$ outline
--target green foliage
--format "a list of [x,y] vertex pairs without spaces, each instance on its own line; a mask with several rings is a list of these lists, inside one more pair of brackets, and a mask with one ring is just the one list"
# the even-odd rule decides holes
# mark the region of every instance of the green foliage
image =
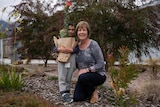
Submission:
[[[90,23],[92,31],[91,37],[97,40],[101,46],[103,50],[104,56],[106,58],[108,53],[112,53],[117,60],[120,56],[120,55],[117,49],[122,46],[127,46],[130,50],[135,52],[136,57],[140,57],[142,53],[148,54],[148,48],[153,47],[158,48],[158,43],[156,35],[156,29],[159,29],[152,17],[154,16],[153,8],[138,9],[134,4],[134,1],[132,0],[127,5],[122,2],[117,2],[102,0],[72,0],[72,4],[66,18],[72,22],[76,23],[80,20],[86,20]],[[21,40],[24,45],[21,50],[21,53],[25,52],[26,56],[30,58],[35,57],[41,57],[42,59],[46,59],[45,63],[47,63],[47,59],[49,59],[51,54],[53,42],[52,36],[58,36],[60,30],[64,27],[65,23],[64,19],[65,11],[59,11],[55,12],[54,9],[58,6],[64,6],[65,0],[59,1],[56,5],[52,7],[50,2],[47,3],[36,0],[35,2],[31,0],[22,0],[24,1],[14,7],[13,13],[17,12],[21,15],[20,18],[23,23],[19,24],[19,27],[22,28],[22,32],[17,36]]]
[[[63,19],[63,18],[61,15],[61,13],[54,13],[54,8],[50,5],[52,4],[51,1],[45,2],[46,1],[41,2],[38,0],[32,1],[34,0],[24,0],[21,3],[15,6],[14,5],[14,9],[12,12],[11,17],[15,16],[14,15],[14,13],[19,13],[20,15],[19,19],[17,22],[19,28],[21,28],[21,32],[18,32],[17,37],[17,39],[21,40],[23,44],[22,48],[20,50],[19,48],[19,53],[21,53],[25,57],[30,59],[35,58],[41,58],[44,60],[45,64],[46,67],[47,65],[47,61],[51,56],[51,54],[53,46],[53,41],[52,37],[56,35],[58,35],[59,31],[62,27],[61,28],[62,24],[59,23],[58,18]],[[14,37],[16,34],[16,32],[14,32],[13,35]],[[21,20],[21,24],[19,21],[19,20]]]
[[[131,7],[126,7],[117,2],[101,0],[98,1],[96,0],[89,1],[91,0],[83,1],[85,0],[76,1],[78,0],[73,0],[74,5],[73,10],[70,14],[70,19],[77,23],[80,20],[86,20],[90,22],[92,33],[91,38],[93,38],[97,40],[100,44],[104,52],[104,56],[106,57],[107,53],[111,53],[112,52],[115,58],[118,59],[120,55],[117,49],[122,46],[127,46],[131,51],[135,50],[134,51],[137,57],[141,56],[141,52],[142,53],[148,54],[148,48],[152,46],[157,47],[158,42],[156,36],[156,31],[154,26],[153,28],[153,22],[151,16],[151,12],[152,8],[146,8],[141,10],[136,8],[137,7],[129,4],[127,5]],[[130,4],[133,4],[133,0],[132,3]]]
[[22,88],[23,84],[22,78],[20,73],[18,73],[20,74],[16,73],[14,66],[10,71],[9,67],[7,71],[6,66],[5,67],[4,65],[0,67],[0,89],[7,91],[12,90],[20,90]]
[[52,80],[58,80],[58,77],[54,76],[53,76],[48,79]]
[[6,27],[5,31],[2,31],[2,26],[4,25],[0,25],[0,38],[1,38],[5,37],[7,32],[8,32],[8,29]]
[[64,29],[60,30],[60,34],[59,32],[60,37],[66,37],[67,33],[68,32]]
[[118,67],[115,67],[114,64],[115,60],[114,62],[114,58],[111,54],[108,58],[107,61],[108,61],[109,69],[108,71],[110,75],[111,79],[111,84],[112,92],[113,92],[115,96],[111,98],[115,98],[114,99],[112,103],[119,107],[129,107],[129,105],[133,104],[137,101],[136,100],[126,94],[125,93],[125,89],[128,88],[129,83],[138,76],[139,73],[138,70],[135,69],[134,65],[129,64],[128,66],[127,62],[128,64],[128,59],[127,61],[129,51],[127,47],[125,46],[121,47],[120,47],[118,51],[119,51],[121,56],[120,57],[119,61],[120,63]]

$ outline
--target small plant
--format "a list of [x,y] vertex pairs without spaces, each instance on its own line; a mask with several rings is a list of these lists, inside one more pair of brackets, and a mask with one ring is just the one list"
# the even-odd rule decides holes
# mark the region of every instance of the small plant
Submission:
[[53,76],[48,79],[52,80],[58,80],[58,77],[54,76]]
[[15,90],[19,90],[23,87],[23,83],[21,75],[21,73],[16,73],[16,68],[12,67],[11,69],[5,67],[8,67],[6,66],[1,66],[0,69],[0,89],[5,90],[3,91]]
[[135,100],[130,96],[125,94],[125,89],[128,88],[128,84],[129,84],[131,80],[135,79],[138,75],[139,71],[135,69],[134,65],[130,64],[128,66],[128,57],[129,51],[127,47],[125,46],[121,47],[120,47],[118,51],[120,52],[120,57],[119,62],[120,62],[119,66],[115,67],[114,64],[115,61],[113,55],[109,55],[108,60],[107,58],[109,68],[108,72],[109,72],[111,79],[111,86],[112,90],[114,93],[114,100],[112,100],[112,103],[117,106],[120,107],[128,107],[133,103],[136,101],[137,100]]

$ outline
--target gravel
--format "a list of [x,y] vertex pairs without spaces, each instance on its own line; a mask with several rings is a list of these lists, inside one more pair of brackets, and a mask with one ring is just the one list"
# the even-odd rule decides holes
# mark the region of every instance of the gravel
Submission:
[[[109,85],[110,81],[109,77],[103,85],[103,87],[99,88],[99,100],[98,102],[94,104],[90,104],[88,101],[78,102],[74,102],[70,104],[63,102],[60,98],[60,96],[58,87],[57,74],[57,66],[56,64],[52,65],[48,65],[48,67],[44,67],[41,65],[25,65],[21,64],[23,65],[17,65],[17,67],[22,67],[27,71],[23,74],[26,75],[24,81],[25,87],[24,85],[23,90],[27,91],[36,95],[40,96],[54,104],[58,106],[59,107],[115,107],[108,101],[108,97],[112,95],[111,94],[108,89],[110,88]],[[156,105],[152,104],[153,103],[149,101],[145,102],[140,100],[139,101],[137,105],[133,105],[132,107],[160,107],[160,102],[157,104]],[[75,71],[75,72],[72,79],[71,95],[72,97],[74,89],[77,77],[77,71]],[[135,88],[136,81],[133,81],[133,85],[130,85],[131,88]],[[141,81],[138,77],[138,81],[137,82]],[[139,85],[138,86],[139,88]]]

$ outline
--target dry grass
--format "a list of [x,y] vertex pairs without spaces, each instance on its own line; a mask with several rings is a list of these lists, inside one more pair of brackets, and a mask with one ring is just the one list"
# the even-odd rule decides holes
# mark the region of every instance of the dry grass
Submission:
[[154,104],[158,104],[160,100],[160,85],[159,80],[153,80],[149,82],[144,84],[141,88],[141,94],[140,99],[143,101],[149,101],[153,103]]
[[[157,73],[156,71],[156,75],[154,71],[151,70],[153,69],[149,66],[147,66],[143,67],[147,70],[139,74],[139,77],[135,80],[132,81],[129,87],[129,93],[136,98],[137,98],[144,102],[149,102],[153,104],[160,104],[160,82],[159,84],[160,78],[160,70],[159,68]],[[153,71],[154,72],[154,76],[153,73]]]
[[39,97],[32,94],[31,94],[24,92],[18,91],[6,92],[0,91],[0,107],[57,107],[57,106],[48,102],[42,98]]

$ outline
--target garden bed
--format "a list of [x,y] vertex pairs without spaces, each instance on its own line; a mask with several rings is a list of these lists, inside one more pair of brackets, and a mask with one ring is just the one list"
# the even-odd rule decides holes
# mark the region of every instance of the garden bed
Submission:
[[[110,85],[110,79],[108,75],[106,82],[103,86],[99,88],[99,102],[98,102],[94,104],[90,104],[90,103],[86,101],[80,102],[74,102],[70,104],[65,103],[60,99],[59,94],[57,76],[57,66],[56,64],[50,65],[47,66],[49,67],[43,67],[43,65],[26,65],[20,64],[22,65],[17,65],[17,67],[23,69],[25,77],[24,82],[25,86],[23,87],[23,91],[25,91],[29,93],[37,96],[43,99],[48,103],[48,102],[52,104],[56,107],[57,106],[64,107],[62,106],[74,107],[74,106],[78,107],[82,106],[85,107],[94,105],[95,106],[106,106],[111,107],[112,103],[108,101],[108,97],[112,96],[111,95],[110,91],[109,93]],[[157,74],[157,78],[153,78],[152,74],[153,74],[150,68],[142,69],[144,70],[141,69],[142,67],[139,69],[142,70],[142,71],[136,79],[131,81],[127,90],[126,89],[126,93],[130,93],[131,94],[137,99],[138,103],[139,104],[136,104],[132,107],[160,107],[160,95],[159,91],[160,89],[160,85],[158,81],[160,80],[159,77],[159,71]],[[71,95],[73,95],[74,88],[77,77],[77,71],[75,71],[72,81]],[[7,96],[4,94],[0,94],[0,98],[1,102],[3,100],[3,96]]]

